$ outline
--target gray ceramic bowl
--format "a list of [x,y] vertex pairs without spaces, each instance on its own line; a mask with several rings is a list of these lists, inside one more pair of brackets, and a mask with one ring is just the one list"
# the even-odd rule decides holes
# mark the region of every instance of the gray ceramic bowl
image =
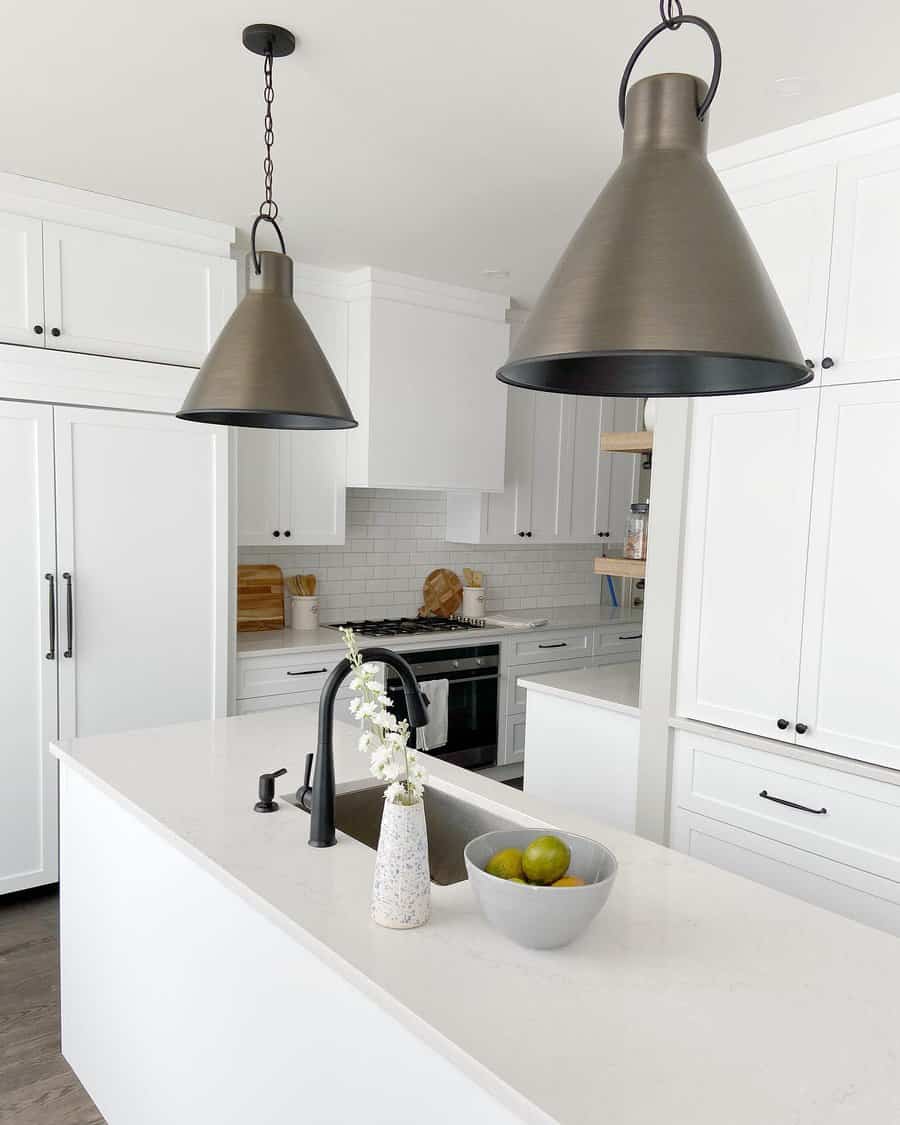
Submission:
[[[464,856],[469,879],[479,905],[487,921],[518,944],[529,948],[548,949],[567,945],[581,934],[607,902],[617,871],[617,862],[612,852],[593,840],[548,828],[529,828],[492,831],[475,838],[465,847]],[[564,841],[572,851],[568,874],[578,876],[586,881],[586,886],[561,888],[536,886],[512,882],[487,874],[484,869],[491,856],[504,848],[515,847],[524,850],[531,841],[542,834],[554,834]]]

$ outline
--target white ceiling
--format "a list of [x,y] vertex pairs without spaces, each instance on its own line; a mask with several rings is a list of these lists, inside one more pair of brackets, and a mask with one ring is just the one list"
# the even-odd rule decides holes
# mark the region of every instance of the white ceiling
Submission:
[[[618,157],[621,138],[615,99],[622,68],[634,44],[659,19],[655,0],[310,0],[177,0],[47,0],[5,6],[1,91],[4,169],[234,223],[246,232],[262,193],[262,61],[241,48],[242,26],[262,20],[288,25],[301,40],[298,54],[275,63],[275,189],[290,253],[299,260],[334,266],[369,264],[504,292],[530,303]],[[762,0],[753,5],[726,0],[707,0],[685,9],[707,17],[718,30],[724,51],[723,83],[710,118],[712,148],[900,90],[897,54],[900,8],[888,0]],[[710,46],[696,27],[661,36],[644,55],[635,77],[656,70],[686,70],[709,76]],[[509,280],[490,281],[484,269],[507,269]]]

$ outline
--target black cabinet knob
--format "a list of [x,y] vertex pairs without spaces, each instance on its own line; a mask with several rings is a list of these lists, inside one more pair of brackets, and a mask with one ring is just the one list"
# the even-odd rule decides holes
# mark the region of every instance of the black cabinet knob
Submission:
[[790,725],[788,720],[783,718],[777,719],[777,726],[779,730],[786,730]]
[[291,537],[291,532],[289,529],[284,531],[284,535],[287,539]]
[[525,532],[524,531],[520,531],[517,533],[519,537],[523,537],[525,536]]
[[526,537],[532,537],[532,532],[530,531],[528,531],[525,533]]
[[274,530],[272,534],[274,535],[272,536],[277,538],[280,537],[280,533],[281,534],[279,530]]
[[51,335],[54,337],[59,337],[61,334],[61,330],[58,328],[51,328]]
[[827,370],[833,367],[835,362],[832,357],[824,357],[821,363],[822,368]]
[[34,333],[40,335],[44,333],[44,326],[37,324],[33,326]]
[[795,730],[797,733],[802,735],[806,733],[809,729],[807,724],[800,722],[795,725]]
[[814,369],[815,365],[814,360],[806,358],[804,362],[806,367],[810,370]]

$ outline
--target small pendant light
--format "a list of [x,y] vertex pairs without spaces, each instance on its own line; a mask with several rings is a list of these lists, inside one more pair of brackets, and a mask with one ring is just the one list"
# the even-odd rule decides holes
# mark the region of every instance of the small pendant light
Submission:
[[[265,198],[252,225],[250,254],[246,257],[247,291],[223,329],[201,367],[177,416],[187,420],[247,427],[314,429],[348,428],[357,426],[342,390],[313,333],[293,299],[293,261],[285,252],[284,240],[277,222],[278,206],[272,198],[273,88],[272,82],[273,58],[292,54],[296,45],[292,32],[274,25],[256,24],[245,28],[242,42],[248,50],[264,57],[265,99]],[[281,252],[256,251],[256,238],[259,225],[267,222],[277,234]]]
[[[574,236],[545,287],[498,378],[512,385],[547,392],[636,397],[695,396],[767,391],[799,386],[812,379],[776,291],[735,209],[706,156],[707,113],[720,83],[721,50],[715,31],[703,18],[684,14],[679,0],[660,0],[661,21],[641,41],[628,61],[619,88],[619,115],[624,128],[623,159]],[[637,57],[657,35],[690,23],[706,32],[714,49],[714,69],[710,86],[689,74],[657,74],[627,87]]]

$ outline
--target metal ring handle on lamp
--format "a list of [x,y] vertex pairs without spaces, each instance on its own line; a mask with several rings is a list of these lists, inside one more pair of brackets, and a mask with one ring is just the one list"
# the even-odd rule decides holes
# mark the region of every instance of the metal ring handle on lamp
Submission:
[[642,52],[658,35],[667,30],[677,30],[682,24],[689,23],[702,29],[709,37],[713,51],[713,72],[706,96],[697,108],[698,119],[702,121],[710,107],[717,91],[721,75],[722,55],[720,42],[714,28],[701,17],[682,14],[680,2],[675,1],[678,11],[678,15],[673,15],[674,7],[669,3],[669,16],[664,13],[664,2],[660,4],[662,21],[643,37],[628,60],[619,86],[618,104],[620,121],[624,128],[625,120],[625,103],[628,84],[635,65]]

